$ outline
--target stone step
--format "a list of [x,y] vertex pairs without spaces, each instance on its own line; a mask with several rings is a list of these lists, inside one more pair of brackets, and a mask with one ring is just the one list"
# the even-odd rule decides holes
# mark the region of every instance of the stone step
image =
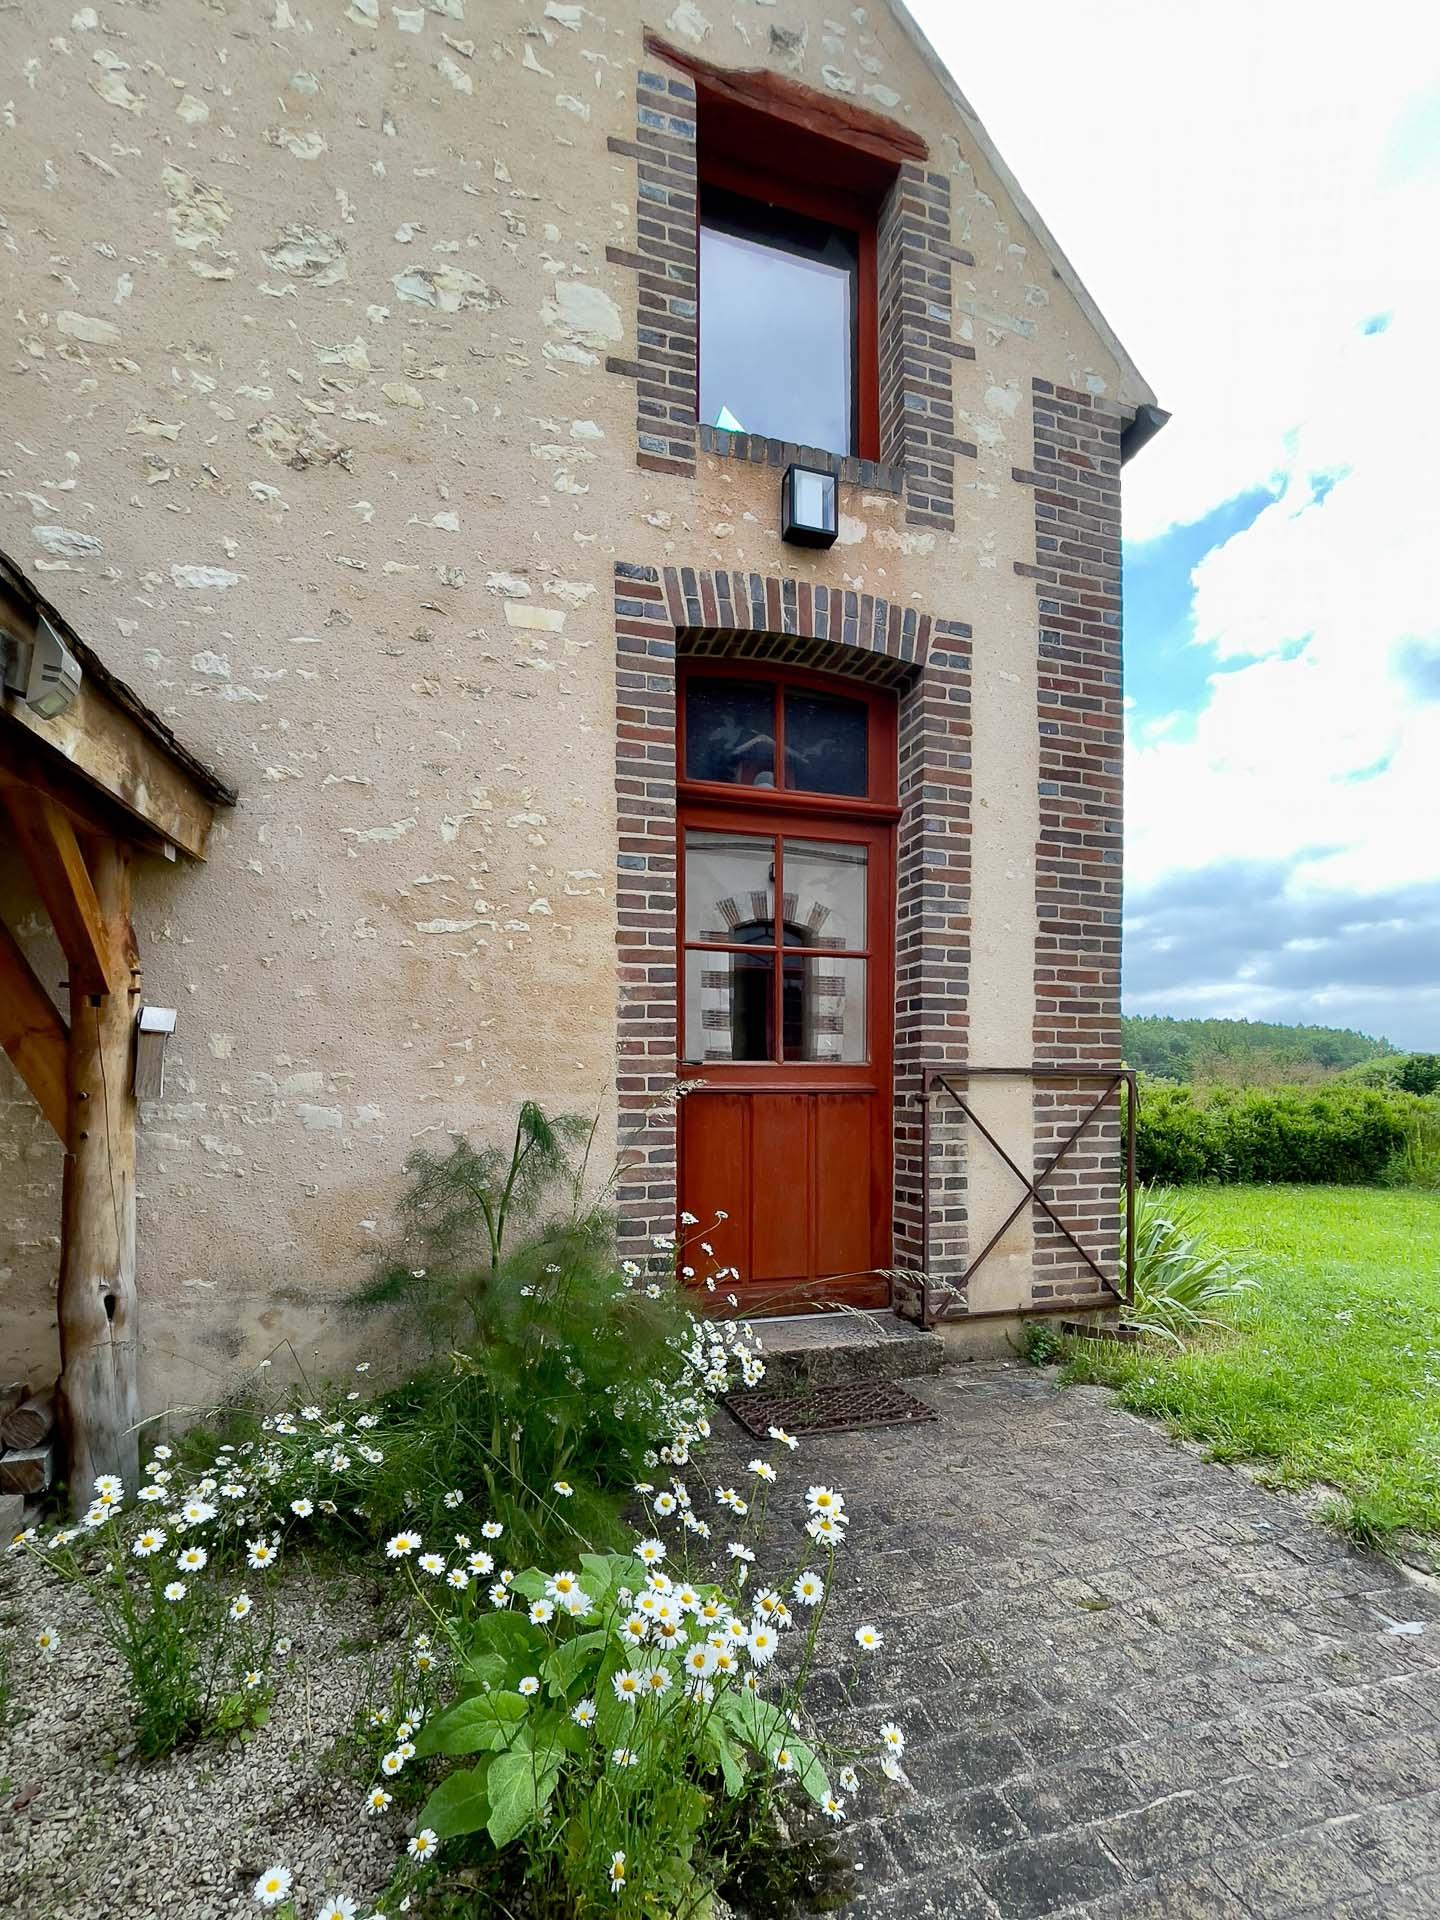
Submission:
[[776,1387],[799,1384],[816,1386],[884,1377],[895,1379],[937,1374],[946,1363],[947,1349],[942,1337],[901,1320],[887,1310],[871,1311],[845,1310],[753,1322],[766,1366],[765,1386]]

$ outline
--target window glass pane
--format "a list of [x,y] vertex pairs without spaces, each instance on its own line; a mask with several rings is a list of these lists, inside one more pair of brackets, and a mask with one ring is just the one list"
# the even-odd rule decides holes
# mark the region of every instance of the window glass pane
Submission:
[[685,754],[686,776],[689,780],[769,787],[775,785],[775,690],[772,685],[718,678],[690,678],[686,688]]
[[867,1059],[866,1028],[866,960],[801,955],[791,949],[785,953],[783,987],[784,1058],[789,1061],[859,1063]]
[[868,706],[863,702],[825,693],[792,688],[786,692],[784,713],[786,785],[799,790],[847,796],[864,796],[868,790]]
[[768,837],[687,828],[685,839],[685,939],[751,945],[774,944],[774,840]]
[[854,267],[842,257],[838,263],[770,241],[722,229],[706,218],[700,229],[700,419],[710,425],[789,441],[844,455],[852,450],[852,356]]
[[687,1062],[772,1061],[777,1058],[774,1047],[774,952],[740,953],[690,951],[685,956],[685,1030],[684,1057]]
[[865,947],[867,943],[866,902],[868,848],[862,844],[785,839],[783,844],[784,936],[786,945],[826,949]]

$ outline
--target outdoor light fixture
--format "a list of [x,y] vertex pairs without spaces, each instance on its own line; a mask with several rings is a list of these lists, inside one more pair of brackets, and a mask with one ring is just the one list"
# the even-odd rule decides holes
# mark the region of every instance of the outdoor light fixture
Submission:
[[782,538],[790,543],[823,548],[833,546],[838,534],[837,481],[833,474],[793,464],[786,469],[782,485]]
[[164,1097],[164,1063],[166,1044],[177,1025],[177,1010],[143,1004],[138,1015],[132,1086],[136,1101],[157,1101]]
[[18,696],[42,719],[51,720],[66,712],[77,697],[83,676],[79,663],[49,622],[41,615],[33,639],[7,629],[0,629],[0,650],[3,654],[3,690]]

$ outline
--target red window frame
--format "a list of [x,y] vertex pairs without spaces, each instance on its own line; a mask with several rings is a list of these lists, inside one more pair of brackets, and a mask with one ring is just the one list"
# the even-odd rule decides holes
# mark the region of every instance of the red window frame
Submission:
[[[859,459],[880,459],[879,394],[877,225],[876,208],[864,198],[838,189],[801,183],[777,172],[747,166],[705,152],[702,146],[698,169],[700,191],[697,196],[696,243],[698,257],[704,190],[709,186],[854,233],[858,259],[856,291],[855,446],[851,450]],[[776,138],[784,133],[783,124],[777,123]],[[842,456],[844,449],[823,449]],[[697,357],[700,339],[697,310]],[[698,420],[699,390],[697,379],[696,402]]]

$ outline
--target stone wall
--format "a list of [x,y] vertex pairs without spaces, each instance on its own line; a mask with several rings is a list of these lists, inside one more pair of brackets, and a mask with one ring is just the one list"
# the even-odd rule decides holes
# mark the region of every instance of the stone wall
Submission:
[[[1013,569],[1035,559],[1031,396],[1037,379],[1123,411],[1145,397],[902,23],[881,4],[835,22],[820,0],[568,4],[566,0],[208,0],[23,1],[0,12],[0,286],[5,340],[0,538],[110,665],[241,793],[204,866],[142,864],[136,920],[151,998],[180,1008],[165,1103],[147,1111],[140,1144],[139,1253],[150,1405],[201,1400],[269,1352],[342,1354],[363,1337],[337,1311],[384,1229],[405,1153],[457,1129],[496,1134],[524,1095],[613,1115],[616,1068],[616,564],[751,572],[923,611],[968,633],[974,840],[965,1014],[972,1059],[1025,1056],[1034,1026],[1040,667],[1034,587]],[[949,284],[915,343],[948,371],[950,416],[934,413],[901,493],[877,470],[843,478],[841,541],[806,555],[777,539],[778,475],[764,460],[724,457],[687,427],[688,387],[656,417],[644,205],[637,155],[648,27],[705,60],[771,71],[892,118],[927,143],[923,178],[903,182]],[[10,1371],[51,1371],[59,1151],[0,1060],[0,1339]],[[0,848],[0,909],[53,985],[59,962],[16,868]],[[1025,1299],[1032,1251],[1028,1219],[1009,1234],[984,1282],[998,1299]],[[978,1220],[1008,1204],[1005,1171],[976,1156],[964,1171],[966,1204]],[[1011,1095],[996,1121],[1028,1152],[1029,1099]]]

